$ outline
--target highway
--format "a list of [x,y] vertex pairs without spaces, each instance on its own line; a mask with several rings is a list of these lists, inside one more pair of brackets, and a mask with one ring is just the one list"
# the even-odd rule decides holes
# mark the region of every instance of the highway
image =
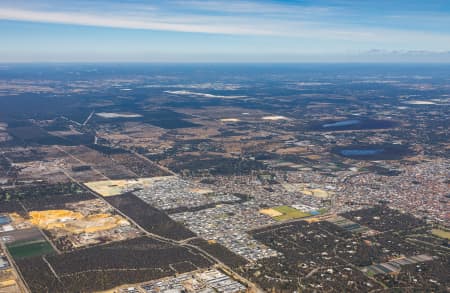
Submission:
[[[263,292],[257,285],[251,282],[234,271],[231,268],[215,257],[201,248],[191,244],[186,243],[186,240],[178,241],[155,234],[148,231],[141,226],[135,221],[127,215],[117,208],[113,206],[108,202],[99,194],[74,178],[70,174],[64,170],[62,170],[67,177],[78,185],[84,189],[88,189],[94,196],[113,208],[116,212],[122,216],[135,226],[148,237],[173,245],[184,247],[188,249],[193,250],[202,255],[206,258],[215,263],[218,268],[231,275],[235,279],[246,285],[247,287],[252,289],[253,292]],[[155,163],[151,161],[147,158],[137,153],[135,153],[137,156],[154,164],[161,168],[160,166]],[[66,152],[62,149],[57,147],[62,151],[71,156],[75,159],[82,163],[87,164],[79,159]],[[173,175],[178,176],[177,174],[171,171],[166,168],[162,168],[164,170],[168,172]],[[108,180],[110,180],[107,176],[96,170],[99,173]]]

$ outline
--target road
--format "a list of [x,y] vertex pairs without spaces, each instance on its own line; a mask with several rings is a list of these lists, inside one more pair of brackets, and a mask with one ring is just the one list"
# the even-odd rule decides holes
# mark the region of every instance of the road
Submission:
[[84,126],[87,125],[88,121],[91,119],[95,112],[96,111],[92,111],[88,117],[87,118],[82,125]]
[[[70,174],[64,170],[62,170],[67,177],[78,185],[83,189],[87,189],[97,198],[113,208],[116,212],[126,219],[136,227],[148,237],[173,245],[180,246],[195,251],[211,261],[217,264],[216,266],[231,275],[232,277],[246,285],[247,287],[252,288],[254,292],[264,292],[256,286],[256,285],[245,278],[241,276],[224,263],[206,251],[201,248],[194,245],[188,243],[184,240],[178,241],[155,234],[148,231],[141,226],[135,221],[127,215],[117,208],[113,206],[108,202],[99,194],[74,178]],[[144,160],[146,160],[175,176],[179,176],[173,172],[166,168],[164,168],[155,163],[151,161],[147,158],[139,154],[134,152],[134,154],[138,156]],[[83,164],[87,164],[86,163],[68,153],[60,147],[56,147],[61,151],[67,154]],[[94,170],[107,179],[105,180],[110,180],[108,177],[97,170]]]
[[17,265],[6,247],[5,243],[2,241],[0,241],[0,246],[2,250],[5,254],[10,265],[13,270],[15,276],[18,283],[18,287],[20,288],[21,292],[31,292],[30,288],[28,286],[24,280],[24,279],[20,271],[20,270],[17,269]]
[[[127,215],[115,207],[111,205],[99,194],[92,190],[88,188],[94,196],[101,200],[110,206],[119,214],[126,219],[144,233],[148,237],[159,240],[159,241],[173,245],[183,247],[195,251],[211,261],[217,264],[216,266],[231,275],[232,277],[246,285],[247,287],[251,288],[256,292],[264,292],[258,288],[255,284],[251,282],[247,279],[241,276],[224,263],[206,251],[201,248],[191,244],[184,242],[187,240],[182,240],[178,241],[155,234],[148,231]],[[82,185],[82,182],[74,181],[83,188],[87,188],[86,186]]]

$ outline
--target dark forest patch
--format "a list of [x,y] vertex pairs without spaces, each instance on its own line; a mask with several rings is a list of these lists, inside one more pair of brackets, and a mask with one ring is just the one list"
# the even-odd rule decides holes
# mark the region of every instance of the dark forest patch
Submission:
[[183,240],[191,237],[195,237],[195,234],[181,224],[174,221],[165,213],[149,205],[131,193],[125,193],[127,194],[109,197],[105,197],[105,200],[128,216],[149,232],[165,237],[177,240]]
[[[140,238],[88,248],[59,255],[47,256],[46,258],[58,276],[59,280],[53,275],[48,266],[41,257],[19,260],[17,263],[22,274],[33,292],[89,292],[109,289],[122,284],[132,284],[187,272],[193,268],[206,268],[212,264],[203,257],[183,247],[173,245],[145,237]],[[171,268],[175,264],[176,271]],[[189,263],[193,265],[182,265]]]

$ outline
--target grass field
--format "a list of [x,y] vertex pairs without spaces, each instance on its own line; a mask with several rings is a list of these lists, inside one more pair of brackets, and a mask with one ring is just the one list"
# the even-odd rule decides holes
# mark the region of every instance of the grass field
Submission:
[[432,234],[441,238],[450,240],[450,232],[439,229],[432,229]]
[[289,206],[280,206],[278,207],[274,207],[273,210],[275,210],[283,214],[283,215],[272,217],[277,221],[284,221],[289,220],[302,218],[306,217],[311,216],[311,214],[304,212],[298,210]]
[[19,259],[53,253],[54,251],[51,245],[46,241],[28,242],[16,243],[8,246],[8,249],[11,255],[14,259]]

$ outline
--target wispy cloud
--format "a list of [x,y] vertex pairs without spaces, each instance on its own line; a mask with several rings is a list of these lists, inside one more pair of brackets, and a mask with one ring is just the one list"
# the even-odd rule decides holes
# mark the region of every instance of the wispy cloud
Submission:
[[0,5],[0,19],[22,21],[55,23],[133,29],[156,30],[182,32],[223,34],[238,35],[277,35],[281,36],[302,34],[307,21],[304,17],[308,12],[307,8],[293,11],[284,5],[241,1],[168,1],[161,1],[160,3],[135,1],[120,3],[112,1],[106,2],[101,0],[68,2],[63,0],[59,1],[45,1],[23,2],[19,0],[15,2],[5,0]]
[[[140,0],[123,1],[87,0],[72,1],[62,0],[32,1],[16,0],[1,0],[0,5],[0,19],[5,20],[48,23],[142,30],[172,31],[176,32],[280,37],[301,39],[305,42],[334,40],[373,43],[373,48],[387,43],[397,45],[403,50],[402,43],[409,46],[415,42],[420,44],[410,49],[420,49],[424,43],[433,44],[433,49],[450,49],[450,31],[437,30],[413,27],[409,24],[408,11],[400,14],[398,9],[393,10],[391,14],[384,16],[370,14],[365,10],[370,10],[370,4],[361,1],[341,0],[318,0],[315,5],[302,3],[314,3],[310,1],[295,2],[215,0],[211,1],[187,0],[146,1]],[[443,16],[450,16],[442,11],[431,28],[450,22]],[[417,18],[413,21],[420,24],[420,16],[417,11],[409,12]],[[426,15],[427,23],[433,22],[432,16]],[[359,11],[358,7],[364,10]]]
[[134,17],[127,15],[116,15],[110,16],[98,15],[90,13],[42,11],[37,11],[21,9],[0,9],[0,19],[9,20],[35,22],[53,23],[105,27],[132,29],[156,30],[182,32],[203,33],[228,34],[251,35],[268,35],[275,34],[275,32],[265,30],[251,27],[230,25],[225,26],[212,24],[196,24],[200,21],[197,19],[193,19],[196,23],[191,23],[187,22],[181,23],[179,20],[171,22],[161,17],[154,19],[142,19],[138,17]]
[[[133,29],[216,34],[239,35],[307,37],[339,39],[370,38],[375,36],[370,32],[322,27],[323,24],[309,20],[303,20],[299,11],[294,14],[284,6],[277,6],[273,9],[269,6],[249,2],[232,5],[219,11],[237,11],[237,13],[222,15],[211,15],[198,12],[200,4],[194,1],[185,3],[182,8],[172,9],[172,6],[165,6],[157,8],[151,6],[146,9],[140,5],[125,5],[120,9],[99,11],[99,7],[85,6],[84,11],[71,9],[67,10],[45,9],[41,7],[33,9],[19,7],[15,8],[0,7],[0,19],[8,20],[92,26]],[[275,17],[269,18],[257,12],[262,11],[282,12],[287,15],[283,18]],[[209,9],[219,10],[222,3],[222,7],[226,7],[223,2],[216,2],[203,5],[203,9]],[[242,15],[242,11],[253,11],[252,15]]]
[[307,18],[309,17],[314,18],[319,15],[324,16],[332,15],[336,9],[331,9],[325,6],[304,6],[293,4],[284,4],[275,2],[259,1],[261,2],[243,1],[227,1],[227,2],[215,0],[211,1],[187,0],[176,0],[172,3],[183,6],[190,10],[213,12],[221,14],[229,14],[262,15],[265,17],[272,16],[292,17],[297,19],[300,18]]

